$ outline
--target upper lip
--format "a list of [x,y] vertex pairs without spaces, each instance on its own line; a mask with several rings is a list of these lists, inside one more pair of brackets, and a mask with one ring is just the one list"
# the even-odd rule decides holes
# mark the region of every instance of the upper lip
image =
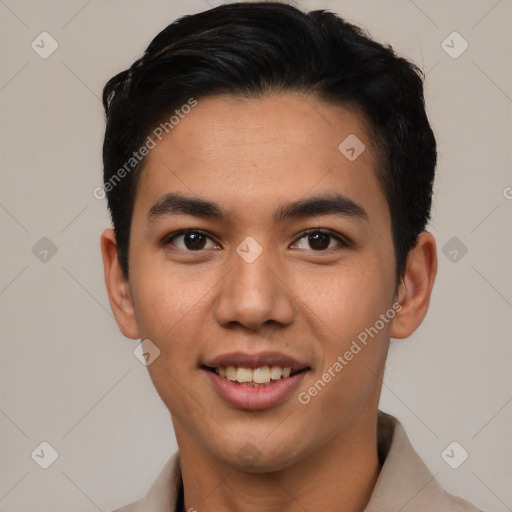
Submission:
[[276,352],[263,352],[252,354],[241,352],[232,352],[217,356],[205,362],[204,366],[211,368],[215,368],[232,366],[253,369],[265,366],[278,366],[284,368],[290,368],[294,372],[309,368],[308,365],[301,362],[289,356]]

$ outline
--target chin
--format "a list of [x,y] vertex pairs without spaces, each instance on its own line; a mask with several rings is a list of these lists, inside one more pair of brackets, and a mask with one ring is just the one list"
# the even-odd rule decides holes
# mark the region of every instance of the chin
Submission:
[[253,474],[265,474],[272,473],[284,470],[293,465],[293,461],[286,457],[286,459],[279,457],[266,457],[264,456],[257,460],[249,461],[245,460],[241,461],[236,456],[227,462],[229,466],[238,471]]
[[294,446],[293,452],[283,444],[279,449],[275,446],[269,446],[268,440],[264,440],[260,442],[248,440],[240,444],[240,448],[235,451],[230,451],[221,455],[216,455],[227,465],[238,471],[256,474],[270,473],[283,470],[293,465],[301,458],[301,454],[297,450],[297,445]]

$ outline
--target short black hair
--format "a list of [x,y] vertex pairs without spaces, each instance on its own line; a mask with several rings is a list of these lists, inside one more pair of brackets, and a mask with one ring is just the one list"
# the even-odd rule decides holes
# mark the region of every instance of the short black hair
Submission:
[[437,155],[435,138],[426,115],[423,90],[424,75],[416,65],[397,55],[392,48],[376,42],[361,28],[326,10],[303,12],[294,6],[278,2],[239,2],[219,6],[197,14],[184,16],[169,25],[156,36],[139,59],[129,68],[110,79],[103,90],[103,102],[106,114],[106,130],[103,148],[104,184],[118,246],[119,262],[127,278],[129,237],[136,187],[145,160],[139,153],[153,128],[182,106],[209,96],[224,94],[255,98],[274,93],[291,92],[306,93],[333,104],[358,107],[369,122],[371,134],[378,151],[379,167],[376,171],[389,206],[395,255],[396,283],[400,282],[406,269],[407,257],[430,218],[433,185]]

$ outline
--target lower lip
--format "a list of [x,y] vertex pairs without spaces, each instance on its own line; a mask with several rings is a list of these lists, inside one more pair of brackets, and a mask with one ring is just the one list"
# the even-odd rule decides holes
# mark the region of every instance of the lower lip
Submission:
[[307,371],[302,371],[290,377],[274,381],[264,386],[251,386],[235,383],[211,371],[204,369],[218,394],[227,402],[235,408],[246,410],[257,410],[266,409],[280,404],[286,400],[300,384]]

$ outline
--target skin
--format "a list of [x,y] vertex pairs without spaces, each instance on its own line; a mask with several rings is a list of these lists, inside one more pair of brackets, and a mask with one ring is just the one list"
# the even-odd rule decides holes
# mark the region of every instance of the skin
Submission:
[[[437,267],[435,239],[425,231],[409,255],[406,273],[399,286],[395,288],[395,264],[389,209],[376,175],[377,157],[364,117],[354,108],[335,106],[310,96],[288,93],[255,99],[216,96],[200,100],[191,113],[149,153],[137,191],[130,235],[129,280],[121,273],[113,230],[104,231],[101,242],[109,300],[121,331],[129,339],[150,339],[162,352],[148,368],[154,386],[170,412],[180,452],[186,507],[201,511],[280,511],[329,510],[362,511],[368,502],[380,470],[376,438],[377,412],[389,337],[406,338],[420,325],[427,311]],[[298,402],[296,392],[281,405],[258,411],[244,411],[227,404],[216,392],[201,367],[205,359],[236,350],[248,352],[280,351],[310,366],[298,391],[308,390],[361,333],[397,302],[401,304],[401,311],[306,406]],[[347,216],[317,214],[275,222],[272,213],[282,205],[335,191],[344,195],[365,209],[368,220]],[[182,214],[148,219],[149,209],[170,191],[217,203],[232,215],[227,221]],[[322,228],[351,241],[347,247],[331,237],[328,250],[314,250],[303,231]],[[169,240],[169,235],[183,229],[200,230],[210,236],[202,250],[188,250],[183,236]],[[356,134],[367,148],[355,161],[349,161],[337,148],[349,134]],[[250,265],[235,252],[238,245],[250,235],[264,250]],[[240,451],[249,441],[258,455],[251,462],[240,457]]]

